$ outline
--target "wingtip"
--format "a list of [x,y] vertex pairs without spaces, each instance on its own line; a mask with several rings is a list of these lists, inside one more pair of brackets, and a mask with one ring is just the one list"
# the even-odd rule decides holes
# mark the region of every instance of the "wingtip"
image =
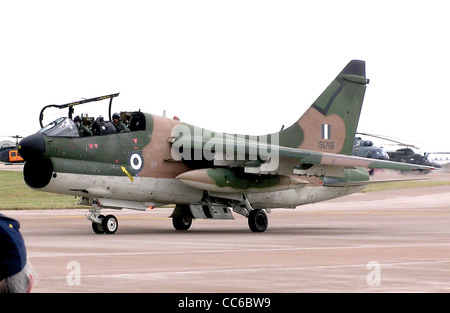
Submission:
[[365,61],[361,60],[354,59],[349,62],[343,70],[342,73],[346,74],[362,76],[366,77],[365,68]]

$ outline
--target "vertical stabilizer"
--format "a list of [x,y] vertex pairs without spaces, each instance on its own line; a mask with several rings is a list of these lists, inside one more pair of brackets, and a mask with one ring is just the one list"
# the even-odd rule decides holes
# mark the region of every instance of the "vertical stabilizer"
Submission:
[[347,65],[310,107],[296,123],[279,133],[280,137],[280,145],[285,146],[316,151],[338,153],[350,155],[360,115],[366,87],[369,81],[366,77],[365,72],[365,62],[360,60],[352,60]]

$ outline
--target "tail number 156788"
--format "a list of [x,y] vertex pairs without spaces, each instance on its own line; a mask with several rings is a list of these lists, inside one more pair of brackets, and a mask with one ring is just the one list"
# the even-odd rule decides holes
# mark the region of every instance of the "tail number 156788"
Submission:
[[323,150],[333,150],[334,148],[334,142],[324,141],[318,141],[318,149]]

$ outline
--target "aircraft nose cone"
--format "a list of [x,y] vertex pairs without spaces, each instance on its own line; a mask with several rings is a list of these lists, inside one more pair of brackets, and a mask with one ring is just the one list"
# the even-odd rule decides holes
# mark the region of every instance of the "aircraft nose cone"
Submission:
[[39,133],[35,134],[27,137],[21,140],[19,143],[18,151],[21,157],[26,161],[43,159],[45,151],[45,143],[43,135]]

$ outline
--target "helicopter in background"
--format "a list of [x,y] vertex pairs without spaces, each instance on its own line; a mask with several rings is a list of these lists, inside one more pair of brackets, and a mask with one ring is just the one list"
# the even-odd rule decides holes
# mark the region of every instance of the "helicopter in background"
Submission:
[[[415,152],[410,148],[402,148],[392,152],[388,152],[391,161],[395,161],[400,162],[414,164],[426,165],[432,167],[441,167],[439,164],[431,162],[428,158],[429,153],[424,153],[423,155]],[[430,171],[428,170],[424,172],[422,173],[427,173]]]
[[360,137],[355,137],[354,143],[353,144],[352,155],[362,157],[377,159],[385,160],[389,160],[389,157],[385,150],[382,147],[374,146],[372,141],[366,140],[364,140]]
[[[368,140],[364,140],[360,137],[355,137],[354,141],[351,155],[368,158],[384,160],[389,160],[389,156],[383,148],[384,147],[374,146],[372,141]],[[369,169],[369,175],[373,175],[375,169]]]
[[[383,159],[392,161],[413,164],[424,165],[436,168],[441,168],[441,165],[435,162],[430,161],[428,157],[430,153],[418,154],[411,148],[420,149],[413,145],[403,143],[403,142],[382,136],[378,135],[357,132],[356,134],[377,138],[384,140],[389,141],[401,146],[405,146],[405,148],[401,148],[393,151],[384,152],[384,149],[380,147],[374,146],[372,141],[362,140],[361,137],[356,137],[354,143],[352,154],[353,155],[371,158]],[[425,174],[430,172],[430,170],[419,170],[419,173]],[[355,154],[353,154],[354,150]]]
[[17,135],[13,136],[3,136],[6,137],[16,138],[16,143],[14,146],[8,145],[2,145],[0,148],[0,161],[5,163],[8,164],[17,163],[21,163],[25,162],[23,158],[19,155],[18,150],[18,140],[24,137]]

